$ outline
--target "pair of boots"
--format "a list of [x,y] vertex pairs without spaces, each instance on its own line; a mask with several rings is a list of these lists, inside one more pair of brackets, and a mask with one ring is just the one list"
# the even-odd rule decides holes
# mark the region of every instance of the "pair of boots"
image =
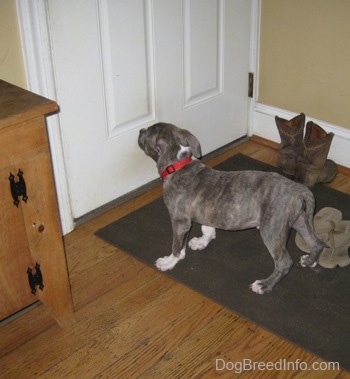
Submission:
[[305,115],[302,113],[290,120],[286,120],[277,116],[274,118],[281,138],[279,166],[281,167],[285,175],[292,178],[296,181],[304,184],[310,188],[317,183],[324,183],[332,181],[337,173],[337,165],[331,160],[327,159],[328,154],[334,133],[327,133],[318,125],[311,121],[306,124],[305,133],[304,137]]

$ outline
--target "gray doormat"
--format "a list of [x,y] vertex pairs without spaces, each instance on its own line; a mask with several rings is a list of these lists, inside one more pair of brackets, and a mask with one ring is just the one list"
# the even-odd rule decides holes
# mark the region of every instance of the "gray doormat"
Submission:
[[[339,362],[342,368],[350,371],[350,265],[344,268],[326,269],[319,267],[313,269],[300,267],[298,263],[302,253],[294,243],[294,231],[290,236],[288,248],[295,263],[288,275],[276,285],[271,293],[263,295],[257,295],[250,290],[249,285],[256,280],[267,277],[273,271],[273,262],[256,229],[243,231],[233,232],[217,230],[217,236],[204,251],[191,251],[188,247],[186,258],[178,263],[173,270],[164,273],[225,307],[322,358],[331,362]],[[156,269],[154,263],[157,258],[170,254],[172,239],[170,219],[162,197],[96,232],[97,236]],[[350,220],[350,196],[318,184],[313,190],[316,200],[317,211],[327,205],[341,210],[345,219]],[[275,168],[238,153],[215,168],[222,170],[245,170],[280,171]],[[201,235],[200,226],[194,223],[189,238]]]

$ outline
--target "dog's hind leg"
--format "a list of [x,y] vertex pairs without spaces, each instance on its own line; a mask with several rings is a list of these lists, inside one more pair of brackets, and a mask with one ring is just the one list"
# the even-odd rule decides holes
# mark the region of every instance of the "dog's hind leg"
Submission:
[[[280,234],[276,233],[272,235],[268,233],[267,234],[265,229],[261,230],[260,231],[263,241],[268,249],[274,261],[274,265],[275,265],[273,273],[269,277],[265,279],[257,280],[251,284],[250,289],[258,294],[264,294],[270,292],[276,283],[282,279],[289,271],[293,263],[293,262],[286,248],[287,236],[286,232]],[[280,239],[277,239],[279,235]]]
[[201,227],[202,232],[202,236],[200,237],[193,237],[189,242],[189,247],[193,250],[202,250],[206,248],[211,240],[216,238],[216,233],[215,228],[203,225]]
[[320,255],[323,249],[328,246],[320,240],[319,240],[311,226],[309,222],[305,219],[305,215],[301,214],[294,223],[293,228],[301,235],[305,242],[309,246],[310,254],[305,255],[301,256],[300,263],[302,267],[315,267],[317,264]]
[[177,263],[181,260],[185,258],[186,252],[185,250],[186,246],[187,238],[189,231],[191,227],[191,220],[182,221],[173,221],[172,223],[173,233],[173,237],[172,252],[169,256],[165,256],[156,260],[155,264],[157,268],[161,271],[165,271],[173,269]]

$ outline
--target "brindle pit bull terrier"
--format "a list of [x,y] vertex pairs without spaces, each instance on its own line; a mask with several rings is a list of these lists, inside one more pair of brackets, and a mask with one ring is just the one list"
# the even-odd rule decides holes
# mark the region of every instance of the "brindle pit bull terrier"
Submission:
[[201,224],[203,236],[189,240],[189,247],[194,250],[204,249],[212,239],[216,237],[215,228],[227,230],[239,230],[258,227],[262,238],[274,261],[275,267],[273,272],[268,278],[254,281],[250,287],[257,294],[269,293],[275,284],[288,273],[292,265],[292,260],[286,247],[291,228],[298,232],[309,246],[310,254],[302,256],[300,262],[303,267],[314,267],[325,244],[316,237],[312,226],[315,201],[310,190],[303,185],[294,182],[276,173],[253,171],[224,172],[207,167],[197,159],[202,155],[199,141],[188,131],[167,123],[158,123],[140,131],[138,142],[142,150],[156,162],[159,173],[163,180],[164,200],[170,214],[173,233],[172,253],[156,260],[155,265],[161,271],[171,270],[180,260],[184,259],[187,237],[193,222]]

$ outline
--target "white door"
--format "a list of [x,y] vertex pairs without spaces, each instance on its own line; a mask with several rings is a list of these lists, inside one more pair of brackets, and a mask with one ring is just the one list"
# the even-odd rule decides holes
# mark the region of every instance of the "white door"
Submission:
[[155,165],[138,147],[137,138],[140,129],[159,121],[169,122],[190,130],[199,138],[204,154],[247,134],[248,103],[247,90],[250,44],[251,0],[47,0],[47,12],[57,97],[60,108],[59,116],[71,205],[74,219],[158,177]]

